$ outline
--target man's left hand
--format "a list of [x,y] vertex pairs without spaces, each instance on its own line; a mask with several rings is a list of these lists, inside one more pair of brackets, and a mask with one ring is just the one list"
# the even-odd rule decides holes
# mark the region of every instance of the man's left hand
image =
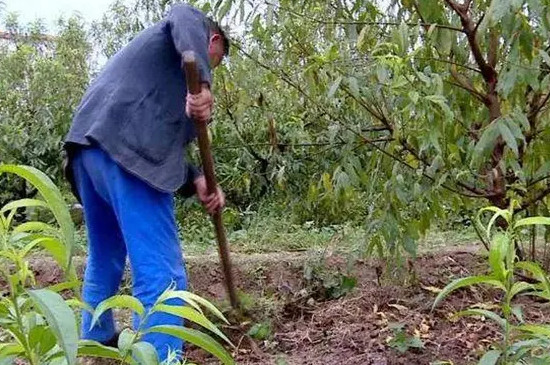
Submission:
[[221,210],[225,205],[225,197],[221,189],[217,186],[216,193],[212,194],[208,194],[208,188],[207,190],[206,180],[204,176],[200,176],[193,181],[195,185],[198,199],[206,210],[211,215]]

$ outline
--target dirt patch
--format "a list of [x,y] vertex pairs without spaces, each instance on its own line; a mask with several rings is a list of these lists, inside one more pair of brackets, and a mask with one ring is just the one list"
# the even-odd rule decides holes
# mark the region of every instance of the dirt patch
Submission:
[[[470,305],[491,306],[498,298],[498,294],[481,288],[459,290],[432,313],[431,308],[437,288],[441,288],[455,278],[485,272],[484,258],[469,249],[426,254],[417,260],[411,269],[415,274],[415,281],[406,287],[380,283],[378,265],[374,262],[358,262],[350,266],[341,257],[331,256],[322,261],[323,273],[332,279],[339,272],[357,278],[357,286],[348,294],[338,299],[327,298],[318,292],[323,287],[303,273],[320,262],[305,253],[234,256],[235,274],[245,311],[244,315],[232,318],[232,325],[223,328],[237,345],[235,355],[239,364],[297,364],[301,365],[350,364],[375,365],[451,363],[457,365],[475,363],[488,345],[499,339],[495,326],[490,322],[472,318],[450,321],[451,314]],[[222,274],[216,256],[187,258],[191,290],[211,300],[222,308],[227,308]],[[50,260],[38,259],[31,262],[40,283],[51,284],[59,280],[61,273]],[[523,304],[526,321],[548,322],[550,315],[549,306],[525,300]],[[255,323],[264,323],[269,329],[263,339],[255,340],[245,334]],[[217,363],[196,349],[190,348],[188,352],[189,359],[201,364],[213,364]],[[401,336],[405,342],[416,337],[423,344],[421,348],[411,347],[400,353],[397,339]],[[77,259],[77,267],[82,267],[82,261]]]

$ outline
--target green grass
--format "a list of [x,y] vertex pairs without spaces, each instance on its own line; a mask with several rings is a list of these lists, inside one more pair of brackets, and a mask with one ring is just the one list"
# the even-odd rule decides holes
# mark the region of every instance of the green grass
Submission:
[[[284,252],[329,250],[341,253],[360,252],[366,246],[368,239],[366,231],[363,227],[346,224],[319,227],[311,222],[300,224],[294,223],[290,216],[267,211],[238,213],[230,208],[224,215],[224,223],[229,243],[232,251],[246,254]],[[200,210],[191,208],[184,213],[180,210],[177,217],[179,229],[179,237],[186,255],[194,255],[212,254],[216,252],[217,245],[213,226],[208,216]],[[448,247],[469,245],[479,242],[472,227],[462,227],[451,231],[432,230],[423,238],[419,242],[419,252],[436,250]],[[83,255],[86,251],[86,241],[85,230],[82,226],[77,233],[77,255]]]

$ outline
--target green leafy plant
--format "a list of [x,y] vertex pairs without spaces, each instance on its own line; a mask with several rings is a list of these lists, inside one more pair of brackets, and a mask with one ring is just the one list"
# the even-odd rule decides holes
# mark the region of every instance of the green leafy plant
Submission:
[[[476,224],[483,227],[484,233],[490,241],[490,248],[488,259],[490,270],[488,275],[471,276],[455,280],[446,286],[437,297],[433,305],[433,309],[446,297],[455,290],[475,285],[487,285],[501,292],[498,312],[479,308],[470,308],[456,313],[456,317],[467,316],[478,316],[488,318],[497,324],[502,335],[502,342],[496,345],[481,358],[479,364],[488,365],[498,364],[503,365],[522,363],[529,364],[546,364],[550,359],[550,326],[526,323],[524,319],[522,308],[518,305],[514,305],[514,299],[521,295],[535,296],[550,301],[550,281],[548,275],[537,263],[518,260],[515,242],[521,229],[528,226],[537,225],[550,225],[550,218],[544,217],[533,217],[517,219],[514,214],[514,201],[508,210],[495,207],[489,207],[481,209],[478,215]],[[532,280],[524,281],[518,280],[516,274],[519,270],[530,275]],[[492,216],[486,225],[482,225],[481,218],[484,212],[493,212]],[[494,228],[498,225],[505,228]]]
[[261,323],[257,323],[252,326],[247,332],[247,336],[248,335],[255,339],[262,341],[267,339],[271,337],[273,333],[272,332],[272,327],[271,323],[267,322],[263,322]]
[[[95,310],[79,300],[79,281],[72,263],[75,229],[67,206],[58,188],[44,173],[30,166],[0,165],[0,174],[11,173],[23,178],[39,192],[41,199],[22,199],[11,202],[0,208],[0,276],[5,283],[0,304],[0,326],[3,342],[0,346],[0,363],[10,363],[19,358],[33,365],[46,364],[76,364],[78,357],[96,357],[114,359],[122,363],[141,364],[159,364],[157,352],[149,343],[141,341],[142,336],[148,333],[162,333],[178,337],[203,349],[220,359],[225,364],[233,364],[233,358],[218,342],[205,332],[181,326],[156,326],[146,329],[142,327],[134,331],[127,329],[122,332],[117,348],[111,348],[92,341],[78,340],[78,320],[75,309],[83,309],[94,313],[94,323],[106,311],[113,308],[129,308],[141,316],[141,323],[146,324],[150,315],[156,312],[163,312],[178,316],[214,334],[232,346],[230,341],[204,314],[203,307],[227,324],[227,321],[221,312],[206,300],[190,292],[168,289],[148,312],[136,298],[126,295],[117,295],[99,304]],[[36,288],[36,282],[27,257],[35,251],[42,247],[65,271],[66,281],[47,288]],[[48,209],[55,218],[55,224],[33,221],[18,223],[14,219],[17,210],[30,207]],[[176,299],[183,301],[186,305],[171,305],[166,302]]]
[[389,346],[395,349],[399,352],[403,354],[408,351],[412,349],[422,349],[424,345],[422,341],[419,337],[415,336],[409,336],[405,330],[405,325],[401,323],[394,323],[389,326],[393,333],[392,338],[388,341]]
[[[225,365],[234,363],[233,359],[224,347],[208,334],[195,329],[172,325],[158,325],[153,327],[145,328],[149,317],[154,313],[161,312],[177,316],[202,327],[208,331],[213,333],[231,346],[234,346],[229,339],[206,317],[203,308],[207,310],[223,322],[228,324],[227,320],[219,310],[209,302],[198,295],[185,291],[179,291],[169,288],[161,295],[153,306],[148,310],[134,297],[127,295],[118,295],[110,298],[100,303],[93,312],[92,327],[106,311],[116,308],[130,309],[140,317],[140,327],[135,330],[127,328],[122,331],[119,337],[117,349],[108,348],[92,341],[81,341],[81,346],[86,348],[85,356],[93,356],[106,357],[128,363],[136,361],[140,364],[160,364],[158,356],[153,346],[147,342],[142,341],[142,337],[149,333],[162,333],[180,338],[186,342],[196,345],[216,357]],[[175,299],[185,301],[186,305],[175,305],[165,303]]]
[[334,272],[334,270],[327,267],[323,258],[318,263],[317,261],[306,264],[304,268],[304,278],[310,290],[318,300],[328,300],[341,298],[353,291],[357,284],[357,278],[349,274],[345,274],[339,271]]
[[[31,364],[44,363],[51,354],[61,351],[69,364],[75,364],[78,348],[78,338],[77,321],[69,304],[81,305],[77,298],[67,302],[58,292],[71,289],[78,293],[79,282],[71,262],[74,242],[74,227],[60,192],[48,177],[40,171],[29,166],[0,165],[0,174],[11,173],[23,178],[38,190],[42,199],[24,199],[13,201],[0,208],[0,275],[7,284],[7,292],[0,301],[0,327],[9,334],[13,342],[4,342],[0,347],[0,358],[23,357]],[[32,289],[35,285],[34,275],[28,263],[28,256],[40,247],[49,253],[66,273],[67,282],[45,289]],[[56,221],[56,225],[33,221],[16,224],[14,217],[18,209],[23,209],[29,207],[38,207],[50,210]]]

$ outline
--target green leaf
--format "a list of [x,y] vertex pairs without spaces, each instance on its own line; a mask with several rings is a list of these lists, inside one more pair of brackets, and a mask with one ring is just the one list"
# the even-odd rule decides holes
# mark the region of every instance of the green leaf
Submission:
[[439,27],[436,31],[438,52],[443,55],[448,56],[452,48],[453,44],[453,35],[451,30],[440,28]]
[[[0,211],[0,216],[8,212],[13,210],[13,213],[19,208],[38,207],[47,207],[47,205],[44,201],[35,199],[21,199],[9,203],[4,206]],[[6,223],[7,227],[11,224],[11,220],[13,216],[13,214],[11,214]]]
[[504,120],[501,120],[497,122],[500,134],[506,143],[507,146],[513,151],[516,156],[519,154],[517,141],[516,140],[513,134]]
[[540,282],[546,292],[550,295],[550,282],[548,276],[545,272],[537,263],[529,262],[519,262],[515,264],[516,268],[528,271]]
[[515,327],[522,332],[527,332],[533,334],[548,337],[550,337],[550,325],[540,325],[529,324],[525,324]]
[[67,305],[68,305],[72,308],[76,308],[81,310],[85,310],[91,314],[95,313],[94,312],[94,309],[89,305],[86,303],[74,298],[66,300]]
[[474,149],[472,157],[472,164],[475,165],[486,155],[493,149],[496,144],[497,140],[500,135],[500,132],[498,127],[498,123],[494,122],[487,126],[484,130],[479,140]]
[[64,282],[50,286],[46,289],[59,293],[63,291],[78,288],[80,285],[80,281],[76,280],[74,281]]
[[55,260],[61,267],[67,267],[67,263],[66,261],[68,256],[66,246],[62,242],[55,238],[47,237],[43,237],[32,241],[23,249],[22,253],[23,257],[27,256],[34,247],[38,246],[42,246]]
[[145,331],[148,333],[161,333],[173,336],[181,339],[186,342],[191,343],[199,347],[218,358],[224,365],[234,364],[235,363],[230,354],[216,341],[211,337],[199,331],[193,329],[182,327],[169,325],[153,326]]
[[487,237],[491,237],[490,233],[493,226],[496,222],[499,217],[503,217],[508,223],[510,222],[512,218],[511,213],[507,210],[502,209],[498,209],[498,210],[491,218],[487,226],[486,231]]
[[341,83],[343,78],[341,76],[337,78],[331,86],[328,92],[328,98],[333,98]]
[[518,320],[519,322],[523,323],[524,321],[523,312],[522,308],[518,305],[511,307],[511,310],[514,315]]
[[357,47],[360,52],[361,52],[365,51],[366,47],[365,48],[367,37],[368,29],[369,27],[368,26],[364,26],[361,30],[358,37],[357,42]]
[[186,319],[195,323],[209,330],[217,335],[229,344],[233,346],[230,340],[210,321],[201,313],[189,306],[177,306],[161,304],[154,307],[154,311],[162,312],[174,315]]
[[219,9],[217,17],[220,19],[224,18],[231,9],[233,2],[233,0],[225,0],[223,4]]
[[529,290],[534,290],[534,286],[531,284],[521,281],[519,282],[515,282],[510,291],[510,297],[512,298],[518,294],[524,291]]
[[127,308],[132,310],[138,314],[142,319],[145,313],[145,309],[141,302],[137,299],[131,296],[127,295],[118,295],[107,299],[100,303],[96,308],[92,320],[91,327],[94,327],[97,322],[103,313],[111,309],[116,308]]
[[46,223],[42,222],[34,221],[29,221],[31,222],[26,222],[16,226],[13,230],[14,233],[33,232],[42,232],[46,234],[55,235],[57,234],[57,230],[52,226]]
[[56,344],[56,338],[49,327],[45,325],[39,325],[32,328],[29,333],[28,337],[29,341],[29,345],[41,356],[42,356],[52,349]]
[[473,308],[470,309],[458,312],[454,315],[455,317],[470,316],[480,316],[488,318],[492,320],[498,324],[502,329],[506,328],[506,320],[494,312],[488,310]]
[[59,345],[64,350],[64,355],[68,365],[76,364],[78,345],[78,334],[77,325],[74,313],[59,294],[45,289],[27,291],[36,306],[44,316],[56,338]]
[[247,331],[247,335],[248,335],[257,340],[263,341],[264,340],[268,339],[271,334],[272,328],[271,330],[271,326],[267,323],[256,323]]
[[489,261],[491,268],[493,272],[499,280],[504,280],[507,274],[505,263],[506,256],[508,251],[508,247],[510,243],[509,238],[505,235],[500,233],[495,236],[491,242],[491,245],[489,253]]
[[350,90],[353,96],[360,97],[360,92],[357,80],[355,77],[348,77],[348,79],[347,79]]
[[[74,246],[74,236],[75,228],[68,209],[60,191],[48,176],[39,170],[30,166],[0,165],[0,174],[5,172],[15,174],[25,179],[33,186],[37,189],[56,219],[57,222],[61,228],[65,245],[66,245],[68,254],[67,261],[70,266],[72,253]],[[71,272],[70,267],[66,267],[65,270]]]
[[213,314],[225,323],[230,324],[225,317],[215,306],[205,299],[193,293],[186,291],[180,291],[168,290],[159,297],[156,303],[163,303],[171,299],[180,299],[184,301],[193,307],[200,312],[200,308],[197,303],[201,305],[207,309]]
[[491,26],[495,24],[500,21],[503,17],[509,13],[512,4],[512,0],[493,0],[488,11],[489,12],[490,22]]
[[[88,340],[81,340],[78,344],[78,356],[83,357],[93,357],[109,359],[118,360],[118,361],[122,360],[122,357],[118,350],[110,347],[105,346],[97,342]],[[130,362],[129,360],[126,362]]]
[[479,365],[496,365],[502,353],[500,350],[491,350],[484,354],[484,355],[480,360],[478,364]]
[[11,210],[15,209],[33,207],[47,207],[47,203],[42,200],[34,199],[21,199],[19,200],[13,201],[5,205],[0,210],[0,214],[3,214]]
[[118,340],[117,346],[121,353],[125,355],[130,348],[132,347],[135,337],[135,332],[130,329],[126,328],[120,334]]
[[132,356],[137,360],[138,364],[142,364],[153,365],[159,364],[159,360],[158,355],[154,346],[148,342],[139,342],[132,345]]
[[518,228],[522,226],[533,225],[550,225],[550,218],[548,217],[542,217],[538,216],[536,217],[532,217],[524,218],[519,220],[515,223],[514,228]]
[[20,344],[12,343],[4,343],[0,344],[0,358],[9,357],[16,355],[19,355],[25,353],[25,349]]
[[446,297],[452,292],[460,288],[468,286],[483,284],[489,285],[505,290],[505,288],[501,282],[497,280],[492,276],[471,276],[468,277],[457,279],[452,282],[445,287],[439,294],[436,298],[432,307],[432,310]]

